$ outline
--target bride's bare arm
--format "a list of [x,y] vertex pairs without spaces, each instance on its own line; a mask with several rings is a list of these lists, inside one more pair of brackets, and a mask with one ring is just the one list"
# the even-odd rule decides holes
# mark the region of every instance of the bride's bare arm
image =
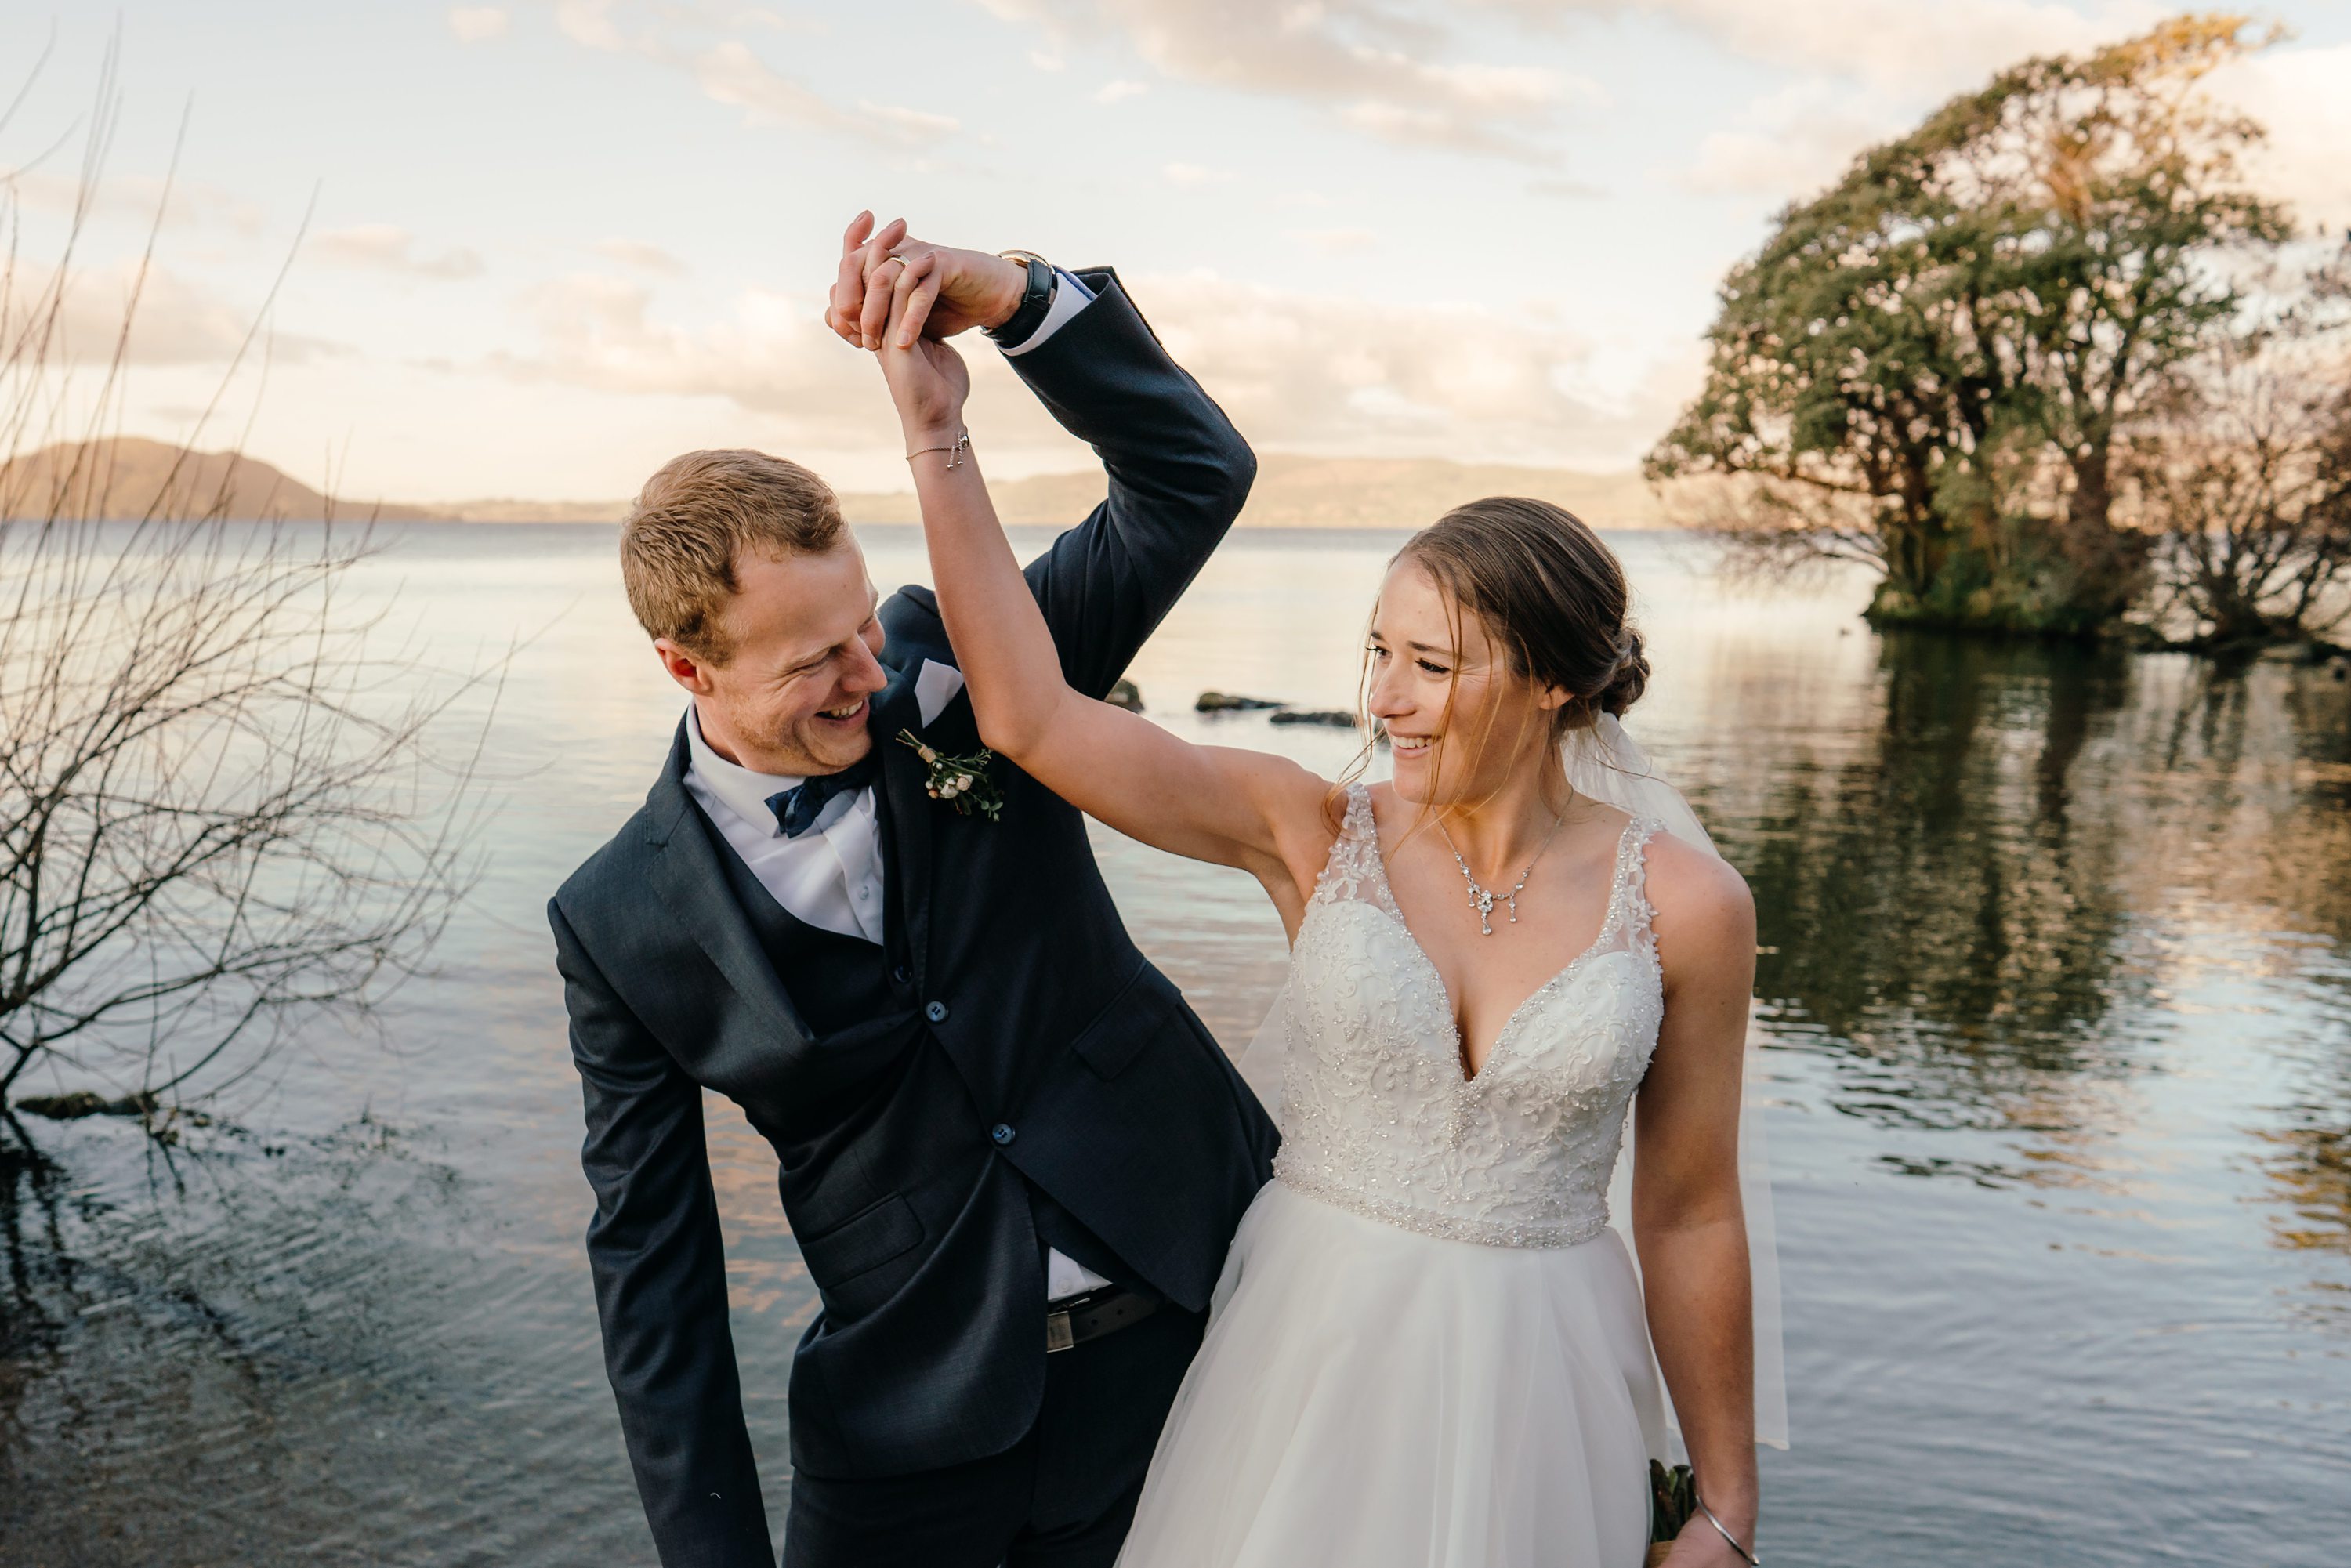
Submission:
[[[1666,1011],[1658,1044],[1635,1103],[1633,1232],[1641,1259],[1647,1320],[1703,1499],[1750,1551],[1759,1504],[1754,1453],[1753,1341],[1747,1235],[1739,1186],[1738,1131],[1754,967],[1755,924],[1751,896],[1737,872],[1711,854],[1661,834],[1649,846],[1647,874],[1666,982]],[[1736,1562],[1701,1516],[1682,1534],[1670,1565]]]
[[1068,685],[1050,630],[998,522],[977,462],[968,450],[950,451],[961,433],[968,374],[952,347],[930,338],[900,343],[904,299],[920,288],[921,274],[914,271],[879,355],[904,426],[920,507],[943,618],[971,696],[982,740],[1075,806],[1131,837],[1190,858],[1246,868],[1265,883],[1288,917],[1322,860],[1332,835],[1322,818],[1327,783],[1288,758],[1249,750],[1193,745],[1130,712],[1091,699]]

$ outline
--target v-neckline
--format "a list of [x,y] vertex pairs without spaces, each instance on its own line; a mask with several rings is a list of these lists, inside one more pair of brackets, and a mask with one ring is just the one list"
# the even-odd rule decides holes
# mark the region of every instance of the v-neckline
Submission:
[[1629,818],[1618,838],[1613,860],[1609,892],[1601,925],[1593,941],[1562,968],[1537,985],[1513,1008],[1496,1034],[1482,1062],[1474,1071],[1469,1067],[1463,1028],[1444,973],[1412,928],[1395,895],[1368,787],[1360,795],[1384,903],[1376,906],[1394,920],[1412,951],[1426,967],[1442,1002],[1453,1042],[1453,1062],[1458,1089],[1468,1090],[1487,1078],[1522,1015],[1544,995],[1568,979],[1601,951],[1619,924],[1629,843],[1640,822],[1637,817]]

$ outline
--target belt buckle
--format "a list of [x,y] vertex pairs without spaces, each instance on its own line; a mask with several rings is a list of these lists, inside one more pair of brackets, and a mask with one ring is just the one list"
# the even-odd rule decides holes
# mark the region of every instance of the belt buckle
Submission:
[[1071,1326],[1070,1311],[1066,1308],[1049,1310],[1046,1320],[1046,1350],[1048,1354],[1066,1351],[1073,1347],[1075,1341]]

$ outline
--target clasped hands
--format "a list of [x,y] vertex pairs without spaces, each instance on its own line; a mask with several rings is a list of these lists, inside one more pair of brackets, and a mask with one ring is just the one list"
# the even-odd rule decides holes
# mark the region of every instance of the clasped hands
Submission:
[[860,213],[844,232],[843,250],[825,312],[825,323],[847,342],[876,353],[904,428],[909,450],[956,438],[969,384],[967,367],[944,340],[975,326],[998,327],[1017,311],[1028,281],[1026,266],[989,253],[935,246],[912,237],[903,218],[876,229],[871,211]]

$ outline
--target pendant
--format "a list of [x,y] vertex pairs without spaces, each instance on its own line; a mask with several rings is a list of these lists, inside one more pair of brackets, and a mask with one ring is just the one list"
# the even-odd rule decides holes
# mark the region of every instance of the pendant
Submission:
[[[1535,865],[1556,835],[1564,817],[1554,821],[1552,831],[1527,866],[1516,884],[1499,894],[1478,883],[1466,860],[1446,833],[1446,841],[1463,876],[1468,899],[1480,916],[1481,936],[1491,936],[1490,913],[1498,900],[1508,904],[1510,924],[1518,923],[1517,898],[1531,876]],[[1443,832],[1442,820],[1437,825]]]

